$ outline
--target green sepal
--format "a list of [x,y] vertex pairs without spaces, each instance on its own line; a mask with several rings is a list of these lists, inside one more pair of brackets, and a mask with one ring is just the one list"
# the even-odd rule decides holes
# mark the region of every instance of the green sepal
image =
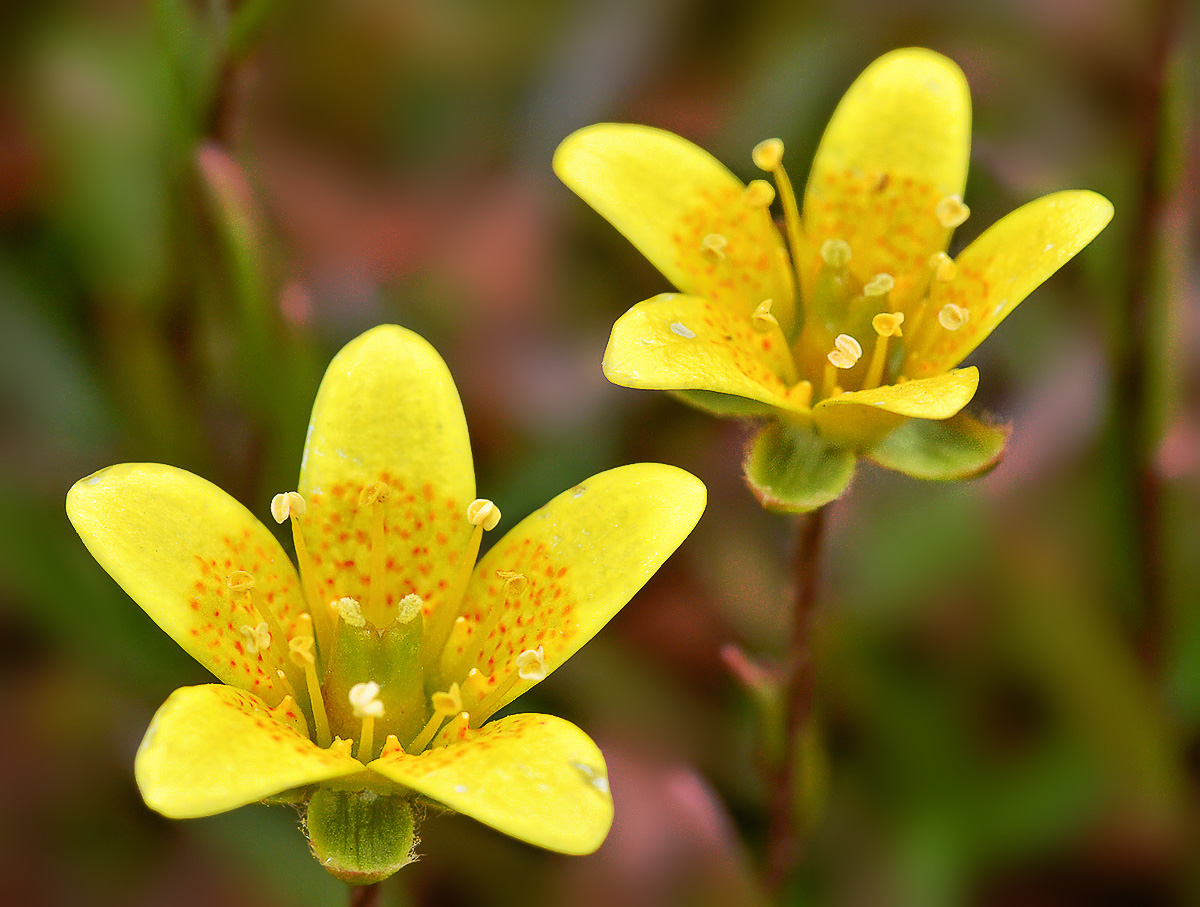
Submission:
[[777,415],[777,410],[768,404],[747,398],[708,390],[687,389],[669,391],[677,398],[687,404],[715,416],[737,418],[752,418]]
[[848,485],[854,473],[855,457],[853,450],[826,442],[810,428],[778,421],[767,425],[751,443],[744,464],[745,477],[751,489],[762,505],[771,510],[798,513],[814,510],[838,498]]
[[421,642],[423,621],[419,604],[411,604],[394,618],[390,625],[380,632],[369,621],[359,628],[340,620],[336,640],[322,687],[332,733],[345,739],[356,739],[360,734],[362,719],[354,716],[349,700],[349,691],[356,684],[372,681],[380,685],[379,699],[384,704],[384,715],[375,722],[375,751],[379,751],[388,734],[395,734],[404,745],[416,737],[429,717],[429,705],[423,685]]
[[915,478],[944,481],[972,478],[990,471],[1001,461],[1012,425],[989,425],[962,412],[946,420],[910,419],[887,435],[867,452],[866,456],[879,465]]
[[365,885],[382,881],[415,859],[414,852],[416,842],[414,813],[408,797],[399,795],[382,795],[370,790],[339,790],[320,787],[310,798],[305,815],[304,827],[314,856],[327,871],[346,884]]

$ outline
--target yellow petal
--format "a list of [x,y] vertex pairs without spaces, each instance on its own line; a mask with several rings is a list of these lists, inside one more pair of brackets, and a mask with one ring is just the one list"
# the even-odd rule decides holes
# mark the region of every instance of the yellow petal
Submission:
[[360,762],[333,749],[322,749],[269,713],[264,702],[256,696],[226,686],[208,685],[177,689],[157,711],[137,753],[134,774],[147,805],[170,818],[193,818],[223,812],[301,786],[348,775],[365,769]]
[[875,443],[908,418],[946,419],[960,411],[974,396],[979,380],[978,369],[971,367],[935,376],[867,390],[850,392],[820,401],[813,409],[813,417],[820,434],[827,439],[859,448]]
[[[468,587],[461,612],[476,626],[475,639],[483,641],[474,657],[461,664],[458,676],[446,676],[440,688],[452,681],[463,682],[468,668],[477,667],[493,688],[516,672],[515,659],[525,650],[544,649],[544,674],[549,674],[569,658],[621,609],[683,541],[698,521],[706,502],[706,486],[692,475],[672,466],[642,462],[598,474],[562,494],[518,524],[481,559]],[[537,682],[519,679],[491,708],[495,711]],[[519,593],[506,595],[504,577],[516,573],[524,577]],[[445,663],[454,664],[455,651]]]
[[[476,495],[472,459],[462,405],[447,367],[435,350],[419,335],[392,324],[374,328],[349,343],[330,363],[314,404],[298,489],[310,504],[302,522],[312,556],[322,605],[349,595],[367,607],[370,583],[383,581],[378,602],[392,605],[411,592],[423,598],[427,612],[437,606],[439,595],[451,584],[472,529],[464,513]],[[383,578],[371,577],[372,506],[359,506],[359,492],[370,482],[383,482],[391,489],[384,506],[385,552]],[[382,625],[379,614],[365,614]]]
[[285,695],[276,680],[287,653],[286,640],[273,640],[268,650],[249,654],[241,627],[257,627],[265,619],[247,601],[247,594],[230,591],[225,578],[237,571],[247,571],[255,578],[255,592],[275,613],[286,634],[291,632],[296,619],[304,610],[295,569],[275,538],[250,512],[218,487],[184,470],[157,464],[122,464],[105,469],[75,483],[67,497],[67,514],[92,555],[148,615],[194,658],[224,682],[251,691],[274,705]]
[[966,181],[970,144],[970,95],[962,72],[951,60],[923,48],[895,50],[872,63],[851,86],[836,110],[818,148],[805,193],[803,217],[809,249],[800,269],[805,288],[811,294],[820,265],[819,248],[829,238],[848,241],[852,255],[849,268],[864,283],[880,272],[891,274],[896,282],[891,297],[896,308],[906,309],[923,290],[930,255],[945,248],[952,230],[941,224],[936,213],[938,203],[947,196],[961,196]]
[[[745,186],[711,155],[677,135],[650,127],[625,124],[599,124],[579,130],[564,140],[554,155],[554,169],[563,182],[628,238],[680,291],[713,300],[746,316],[766,299],[772,299],[775,316],[790,330],[795,297],[785,247],[766,207],[751,207],[741,198]],[[716,235],[725,241],[720,255],[704,251],[704,239]]]
[[671,390],[706,390],[750,399],[786,409],[795,408],[787,398],[788,384],[784,379],[794,367],[788,350],[779,333],[756,333],[749,318],[700,297],[675,294],[663,294],[635,305],[615,323],[603,361],[605,376],[614,383],[633,388]]
[[1017,305],[1091,241],[1109,223],[1114,209],[1107,199],[1091,191],[1069,190],[1048,195],[1020,207],[990,227],[965,249],[956,261],[956,274],[952,281],[935,283],[930,293],[930,311],[936,312],[949,303],[969,311],[968,322],[955,332],[933,326],[938,337],[919,361],[907,363],[906,373],[916,376],[932,375],[951,367],[967,356]]
[[571,723],[552,716],[530,714],[507,717],[487,725],[464,740],[416,755],[393,754],[370,763],[369,768],[396,782],[513,837],[544,848],[568,854],[586,854],[597,850],[612,824],[613,808],[603,756],[589,737]]

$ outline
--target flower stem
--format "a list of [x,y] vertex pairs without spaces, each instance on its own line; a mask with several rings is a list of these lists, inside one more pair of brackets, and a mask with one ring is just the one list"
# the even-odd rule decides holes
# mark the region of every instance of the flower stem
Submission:
[[786,729],[784,753],[771,778],[771,796],[768,835],[766,877],[768,887],[781,897],[799,859],[804,817],[798,815],[802,774],[798,761],[801,739],[813,716],[815,678],[811,647],[812,619],[819,595],[821,555],[827,517],[825,508],[820,508],[807,516],[799,528],[793,566],[795,578],[792,633],[783,678]]
[[356,885],[350,887],[349,898],[349,907],[374,907],[378,904],[380,892],[380,883],[375,883],[368,885]]

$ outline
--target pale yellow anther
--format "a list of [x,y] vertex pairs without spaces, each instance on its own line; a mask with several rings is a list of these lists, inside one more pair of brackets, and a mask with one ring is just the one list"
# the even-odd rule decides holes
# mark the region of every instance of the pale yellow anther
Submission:
[[361,489],[358,500],[359,506],[367,506],[386,501],[390,493],[390,488],[386,483],[380,482],[370,482]]
[[850,261],[852,253],[850,245],[842,239],[828,239],[821,244],[820,251],[820,257],[827,266],[838,269],[846,267]]
[[300,517],[305,513],[306,503],[304,499],[299,493],[292,491],[275,495],[272,499],[270,509],[272,516],[280,525],[290,517]]
[[877,274],[863,286],[863,295],[870,297],[883,296],[890,292],[895,286],[895,281],[891,274],[881,272]]
[[755,179],[750,182],[743,191],[742,200],[748,207],[769,207],[775,199],[776,192],[773,186],[767,181],[760,179]]
[[711,261],[721,261],[725,259],[728,240],[724,235],[716,233],[710,233],[703,237],[700,244],[700,249],[703,255]]
[[476,499],[467,507],[467,519],[471,525],[480,526],[486,531],[494,529],[501,519],[501,512],[492,501],[485,499]]
[[265,621],[256,626],[244,625],[239,627],[240,632],[244,639],[244,647],[247,653],[254,654],[269,649],[272,643],[272,637],[269,626]]
[[959,196],[951,195],[943,198],[936,207],[935,212],[937,219],[942,226],[948,228],[956,228],[968,219],[970,211]]
[[496,576],[503,581],[503,593],[506,598],[516,597],[523,593],[527,585],[528,581],[526,575],[512,571],[496,570]]
[[398,616],[405,620],[410,620],[418,613],[422,611],[424,606],[424,602],[421,597],[413,593],[409,593],[400,600],[397,606]]
[[776,330],[779,326],[779,322],[772,312],[773,300],[767,299],[758,305],[751,316],[751,325],[756,332],[761,334]]
[[289,656],[294,664],[303,667],[315,665],[314,642],[314,636],[295,636],[288,640]]
[[247,592],[254,588],[255,582],[253,575],[247,571],[241,570],[237,570],[227,575],[226,582],[229,589],[234,592]]
[[958,331],[970,321],[970,311],[964,307],[949,303],[941,307],[938,313],[937,318],[942,327],[949,331]]
[[839,369],[851,369],[862,356],[862,347],[855,338],[847,334],[839,334],[834,341],[834,349],[827,356],[829,363]]
[[546,676],[546,670],[543,647],[539,645],[536,649],[525,650],[516,657],[515,661],[520,679],[528,681],[542,681]]
[[769,138],[757,144],[752,151],[752,160],[755,166],[764,171],[772,171],[781,165],[784,152],[784,144],[780,138]]
[[448,692],[435,692],[431,697],[431,702],[434,712],[446,716],[455,714],[463,710],[463,701],[459,684],[455,682],[450,685]]
[[957,269],[955,262],[946,252],[937,252],[929,258],[929,265],[933,272],[934,279],[941,282],[947,282],[951,280],[955,277]]
[[872,320],[872,327],[878,336],[885,337],[897,337],[902,336],[901,326],[904,321],[904,314],[900,312],[889,312],[876,314]]
[[358,601],[351,597],[347,596],[330,603],[331,607],[347,625],[358,628],[365,626],[366,621],[362,613],[361,607]]
[[373,681],[353,685],[348,692],[348,699],[353,711],[354,716],[358,718],[378,718],[383,716],[384,712],[383,702],[379,700],[380,685]]

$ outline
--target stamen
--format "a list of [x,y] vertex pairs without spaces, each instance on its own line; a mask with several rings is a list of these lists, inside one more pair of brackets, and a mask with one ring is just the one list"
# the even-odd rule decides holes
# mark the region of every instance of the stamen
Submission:
[[274,718],[290,727],[306,738],[308,734],[307,726],[302,712],[297,706],[293,696],[287,694],[278,706],[268,710],[269,714]]
[[855,338],[847,334],[839,334],[834,340],[834,349],[827,354],[828,362],[836,368],[843,370],[853,368],[862,356],[862,347]]
[[454,716],[440,732],[434,742],[435,745],[444,746],[459,740],[465,740],[472,736],[470,725],[472,720],[469,712],[463,711]]
[[384,482],[369,482],[361,491],[359,497],[359,507],[371,507],[371,529],[370,572],[371,582],[368,588],[367,608],[372,617],[378,619],[384,600],[382,587],[385,573],[385,545],[384,504],[390,494],[390,487]]
[[539,682],[547,675],[543,648],[540,644],[536,649],[527,649],[518,654],[514,660],[516,670],[511,672],[476,706],[475,713],[476,720],[481,724],[498,708],[501,701],[516,684],[520,680]]
[[776,197],[775,189],[766,180],[756,179],[750,182],[743,191],[742,200],[747,206],[765,208],[769,207]]
[[963,202],[959,195],[951,195],[943,198],[938,204],[935,210],[936,216],[941,226],[952,229],[958,227],[968,219],[970,212],[969,208]]
[[763,340],[765,344],[773,343],[778,350],[782,351],[783,355],[775,357],[775,361],[781,366],[780,378],[789,385],[795,382],[798,378],[793,357],[788,349],[788,342],[778,321],[772,312],[773,300],[767,299],[758,305],[750,317],[752,328],[759,334],[768,335],[768,340]]
[[458,608],[473,572],[482,539],[482,532],[494,529],[501,519],[501,512],[492,501],[485,499],[476,499],[466,509],[467,520],[474,528],[460,564],[458,576],[435,611],[426,629],[426,640],[429,646],[424,649],[425,670],[430,671],[440,657],[456,617]]
[[952,303],[947,303],[938,312],[937,318],[942,327],[949,331],[958,331],[970,321],[970,310]]
[[300,518],[306,513],[307,507],[306,501],[298,492],[291,491],[275,495],[271,503],[271,513],[276,522],[281,524],[290,518],[293,542],[301,583],[306,601],[315,618],[317,634],[324,640],[329,640],[332,628],[332,619],[319,604],[321,600],[318,590],[315,568],[310,557],[300,524]]
[[929,260],[929,265],[933,273],[934,279],[940,282],[947,282],[953,279],[956,275],[957,267],[953,259],[946,252],[937,252],[932,255]]
[[821,244],[820,255],[824,263],[830,267],[838,269],[846,267],[850,263],[852,252],[851,247],[846,241],[839,239],[830,239]]
[[[237,570],[229,574],[226,578],[227,585],[233,593],[245,593],[244,604],[247,609],[263,618],[263,622],[256,625],[252,624],[242,629],[242,635],[247,638],[246,650],[250,654],[259,654],[268,650],[274,640],[287,638],[271,608],[256,589],[254,576],[247,571]],[[247,629],[251,631],[250,635],[245,634]],[[263,633],[257,632],[261,626]]]
[[776,183],[780,200],[783,208],[785,224],[794,267],[801,250],[802,230],[799,210],[790,180],[782,163],[784,152],[784,143],[778,138],[770,138],[759,143],[752,151],[752,160],[759,169],[772,173]]
[[872,327],[877,336],[871,360],[861,389],[871,389],[878,386],[882,379],[889,343],[889,338],[902,336],[901,326],[904,320],[904,314],[899,312],[892,313],[878,313],[872,320]]
[[457,683],[452,683],[448,691],[435,693],[431,698],[433,713],[424,727],[408,748],[407,752],[417,754],[424,750],[447,717],[462,712],[463,702],[460,688]]
[[369,761],[372,754],[375,719],[384,716],[384,706],[378,697],[380,690],[379,684],[373,681],[353,685],[349,690],[348,697],[354,716],[362,719],[362,729],[359,743],[358,756],[359,761]]
[[304,669],[310,702],[313,713],[318,745],[322,747],[330,746],[331,735],[320,686],[316,671],[316,659],[313,651],[315,639],[311,635],[296,635],[288,641],[291,661]]
[[881,272],[877,274],[863,286],[863,293],[865,296],[872,297],[884,296],[894,288],[895,282],[894,278],[888,273]]
[[723,261],[726,256],[726,249],[728,245],[728,240],[724,235],[716,233],[710,233],[703,237],[701,241],[700,248],[703,255],[709,260],[713,262]]
[[483,673],[476,668],[472,668],[468,671],[461,688],[465,706],[468,710],[476,706],[486,698],[487,688],[487,679]]

